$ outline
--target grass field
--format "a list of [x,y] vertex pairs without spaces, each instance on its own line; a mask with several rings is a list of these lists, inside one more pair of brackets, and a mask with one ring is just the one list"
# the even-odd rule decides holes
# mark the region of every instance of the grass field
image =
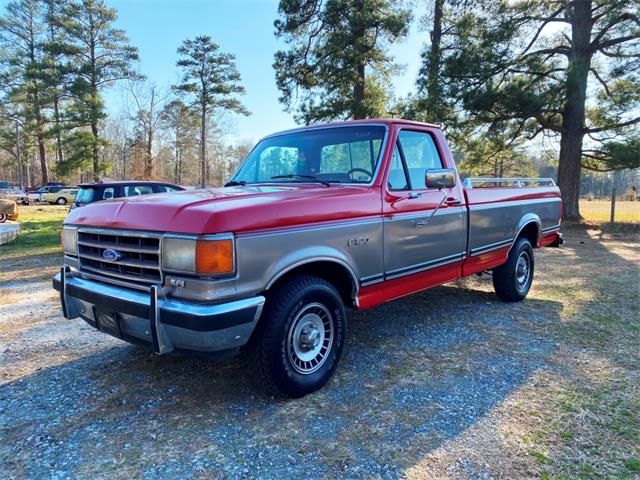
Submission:
[[[591,201],[585,200],[580,200],[580,211],[585,221],[597,223],[609,222],[610,218],[610,212],[611,204],[609,200],[595,200]],[[617,201],[616,206],[615,221],[621,223],[640,223],[640,202]]]
[[20,237],[7,245],[0,246],[0,258],[55,253],[60,252],[60,231],[61,225],[68,212],[68,206],[49,206],[32,205],[28,206],[19,206],[21,229]]

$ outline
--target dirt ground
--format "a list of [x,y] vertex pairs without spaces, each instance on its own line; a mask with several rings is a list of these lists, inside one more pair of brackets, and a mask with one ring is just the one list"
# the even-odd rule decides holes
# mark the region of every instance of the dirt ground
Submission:
[[368,311],[350,314],[346,350],[335,377],[323,390],[299,400],[285,401],[268,397],[254,385],[241,358],[221,363],[159,356],[96,332],[81,320],[64,321],[50,281],[60,262],[59,254],[46,253],[2,259],[0,266],[0,478],[417,478],[638,478],[640,474],[640,317],[639,312],[640,258],[637,234],[608,234],[575,226],[565,230],[566,248],[537,251],[535,284],[526,302],[507,305],[495,300],[489,277],[473,278],[439,288]]

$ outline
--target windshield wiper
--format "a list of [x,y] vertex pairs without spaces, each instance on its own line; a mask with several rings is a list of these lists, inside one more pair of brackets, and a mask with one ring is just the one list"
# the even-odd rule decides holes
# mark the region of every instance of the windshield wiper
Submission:
[[231,180],[224,185],[225,187],[238,186],[242,186],[246,185],[246,181],[242,180],[243,181],[239,181]]
[[280,175],[272,176],[271,179],[297,178],[308,179],[322,184],[328,187],[332,186],[329,182],[322,180],[319,179],[315,176],[311,175],[293,174],[287,174],[285,175]]

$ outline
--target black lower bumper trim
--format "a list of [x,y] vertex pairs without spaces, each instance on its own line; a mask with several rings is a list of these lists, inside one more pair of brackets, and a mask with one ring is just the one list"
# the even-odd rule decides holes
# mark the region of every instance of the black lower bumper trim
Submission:
[[[258,307],[253,306],[244,309],[221,313],[208,317],[177,311],[160,308],[160,312],[163,324],[170,325],[194,331],[200,331],[204,332],[220,330],[251,322],[255,319]],[[67,295],[106,309],[143,318],[150,318],[149,306],[116,298],[106,297],[95,292],[84,289],[68,283],[66,289]],[[54,277],[53,286],[58,292],[61,288],[60,281]]]

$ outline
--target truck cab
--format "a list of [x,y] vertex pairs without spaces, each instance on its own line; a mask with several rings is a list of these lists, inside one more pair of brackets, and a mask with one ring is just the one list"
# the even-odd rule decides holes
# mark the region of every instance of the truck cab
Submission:
[[534,275],[534,248],[561,244],[560,225],[561,203],[558,189],[550,179],[485,179],[462,183],[441,129],[431,124],[385,119],[326,124],[278,133],[262,138],[224,187],[103,201],[72,211],[65,221],[62,237],[66,263],[54,280],[66,318],[81,317],[96,329],[130,342],[150,345],[157,354],[185,352],[215,357],[242,350],[250,356],[258,377],[271,389],[297,398],[323,386],[335,370],[344,345],[347,309],[364,309],[475,273],[492,272],[497,296],[504,301],[522,301],[528,292]]

